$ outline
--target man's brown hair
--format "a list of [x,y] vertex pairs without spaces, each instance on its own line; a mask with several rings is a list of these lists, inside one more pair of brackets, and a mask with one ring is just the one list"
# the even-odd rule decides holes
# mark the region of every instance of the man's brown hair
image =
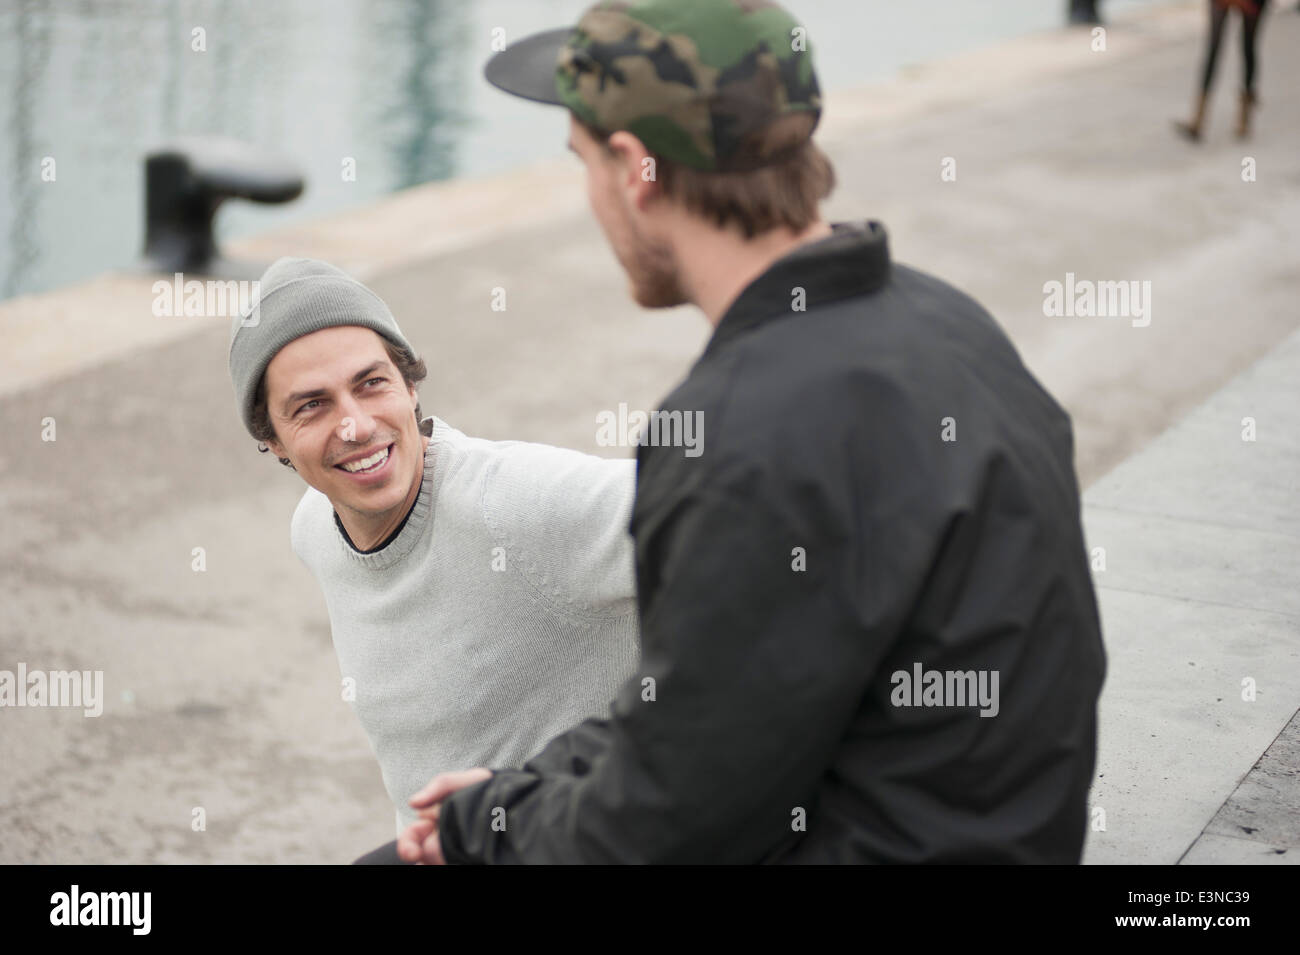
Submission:
[[[819,202],[829,196],[837,182],[831,161],[809,137],[816,121],[810,113],[790,113],[746,137],[731,161],[732,171],[708,172],[694,169],[651,152],[654,159],[653,174],[665,196],[678,198],[688,210],[724,228],[734,222],[749,240],[780,225],[797,232],[807,228],[817,218]],[[611,134],[574,118],[610,154],[608,139]]]
[[[269,415],[266,391],[266,376],[264,371],[257,385],[252,413],[252,433],[259,443],[258,450],[264,453],[271,450],[265,442],[278,439]],[[427,366],[423,359],[416,358],[405,349],[380,336],[383,345],[390,360],[401,375],[407,387],[417,386],[427,377]],[[418,398],[414,412],[418,424],[422,417]],[[296,470],[288,458],[278,458],[281,464]]]

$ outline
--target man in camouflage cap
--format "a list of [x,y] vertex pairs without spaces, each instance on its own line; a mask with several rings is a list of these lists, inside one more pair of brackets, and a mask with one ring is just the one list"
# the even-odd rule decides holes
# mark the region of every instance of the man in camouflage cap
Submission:
[[[669,0],[634,3],[610,0],[589,8],[575,27],[549,31],[520,40],[487,63],[486,76],[495,85],[520,97],[567,107],[571,120],[569,147],[587,163],[592,210],[629,278],[633,299],[645,307],[669,307],[697,300],[675,262],[701,248],[716,252],[715,229],[698,227],[721,224],[747,241],[731,248],[743,278],[756,276],[771,261],[802,243],[830,235],[830,226],[820,220],[816,204],[834,188],[834,169],[810,139],[820,117],[821,97],[804,28],[784,9],[766,0],[691,3]],[[621,196],[615,180],[620,164],[593,161],[618,155],[623,171],[644,185],[633,195]],[[629,215],[627,202],[643,202],[658,193],[681,202],[654,204],[650,220]]]
[[588,10],[574,30],[564,28],[528,37],[488,63],[487,79],[504,90],[526,98],[567,107],[579,119],[599,130],[627,130],[665,157],[702,171],[736,171],[762,164],[771,157],[741,155],[742,142],[782,115],[805,112],[813,119],[808,135],[820,114],[821,98],[811,56],[800,41],[802,27],[784,9],[766,0],[732,0],[724,3],[644,2],[638,4],[609,0]]
[[633,517],[643,660],[605,717],[587,720],[556,738],[521,768],[479,767],[436,777],[410,802],[422,815],[398,840],[403,860],[430,862],[1078,862],[1095,755],[1096,703],[1106,664],[1083,540],[1069,417],[1031,376],[997,323],[971,298],[931,276],[892,262],[879,222],[825,223],[817,207],[835,183],[830,163],[810,140],[822,106],[810,46],[797,18],[762,0],[645,0],[598,3],[575,26],[522,40],[489,61],[486,77],[507,92],[568,108],[571,146],[585,164],[590,205],[644,307],[695,304],[715,329],[689,376],[660,403],[661,421],[693,415],[710,429],[706,452],[692,456],[670,442],[642,442]]

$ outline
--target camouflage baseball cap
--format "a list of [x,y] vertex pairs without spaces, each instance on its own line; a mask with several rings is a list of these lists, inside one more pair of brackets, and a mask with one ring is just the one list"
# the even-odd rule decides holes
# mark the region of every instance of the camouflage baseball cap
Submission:
[[484,72],[489,82],[507,92],[539,102],[562,105],[587,124],[607,133],[629,130],[660,156],[706,171],[738,171],[777,161],[781,154],[741,157],[739,148],[746,137],[788,114],[809,113],[814,118],[808,134],[820,119],[821,97],[805,29],[788,12],[769,0],[603,0],[586,11],[576,26],[531,35],[492,57]]

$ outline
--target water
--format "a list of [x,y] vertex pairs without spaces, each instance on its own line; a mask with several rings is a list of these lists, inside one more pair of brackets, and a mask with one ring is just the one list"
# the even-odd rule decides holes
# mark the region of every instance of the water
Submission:
[[[67,2],[0,0],[0,272],[0,298],[48,289],[129,264],[138,256],[143,237],[143,156],[151,147],[185,134],[221,134],[270,148],[301,165],[308,184],[302,198],[281,207],[230,203],[218,215],[218,236],[226,238],[344,209],[419,183],[456,177],[481,177],[564,151],[564,112],[519,101],[492,88],[481,77],[496,27],[504,28],[507,42],[538,30],[574,22],[590,0],[129,0]],[[898,68],[1021,34],[1055,28],[1063,24],[1067,0],[788,0],[808,28],[824,90],[854,87],[891,75]],[[1108,0],[1103,13],[1121,13],[1144,0]],[[355,160],[356,181],[346,181],[341,171],[346,158]]]

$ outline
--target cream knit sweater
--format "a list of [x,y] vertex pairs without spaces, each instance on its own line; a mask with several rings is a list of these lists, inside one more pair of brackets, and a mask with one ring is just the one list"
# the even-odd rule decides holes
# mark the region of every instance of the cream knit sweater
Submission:
[[399,829],[415,817],[406,800],[439,772],[476,767],[515,767],[540,750],[552,737],[591,716],[602,716],[640,658],[632,545],[628,527],[635,487],[635,461],[604,459],[565,449],[516,441],[495,442],[468,437],[434,417],[420,493],[400,534],[379,552],[359,553],[340,535],[329,498],[309,487],[296,509],[291,527],[291,546],[322,586],[344,687],[355,687],[354,707],[380,765],[384,784],[396,808]]

